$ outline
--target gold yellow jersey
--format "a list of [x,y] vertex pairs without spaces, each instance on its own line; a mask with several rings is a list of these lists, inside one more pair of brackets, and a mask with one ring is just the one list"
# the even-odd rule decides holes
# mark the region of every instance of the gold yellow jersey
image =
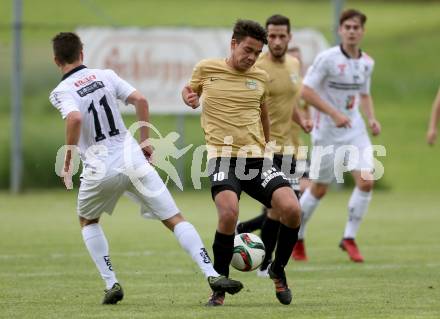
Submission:
[[[261,55],[257,61],[256,66],[266,71],[269,77],[268,89],[269,93],[266,100],[270,121],[270,141],[275,141],[277,146],[282,148],[279,152],[277,149],[276,153],[284,153],[284,145],[292,145],[292,118],[293,110],[299,98],[302,82],[300,74],[301,70],[299,61],[290,55],[286,55],[284,62],[276,62],[272,61],[268,52]],[[290,152],[286,148],[286,153]]]
[[[190,83],[191,88],[201,96],[202,107],[201,124],[204,131],[206,143],[208,148],[208,158],[223,156],[230,157],[245,157],[243,150],[250,147],[255,150],[253,154],[248,153],[247,157],[264,157],[265,141],[260,115],[261,111],[261,106],[264,102],[267,94],[268,75],[262,70],[254,66],[244,72],[237,71],[228,65],[225,59],[207,59],[201,61],[195,66]],[[238,150],[246,146],[241,152]]]

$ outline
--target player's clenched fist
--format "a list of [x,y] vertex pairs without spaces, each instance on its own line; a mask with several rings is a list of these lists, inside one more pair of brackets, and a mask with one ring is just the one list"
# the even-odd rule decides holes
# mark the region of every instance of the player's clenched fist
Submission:
[[305,133],[310,133],[313,129],[313,121],[308,119],[306,119],[301,122],[301,127]]
[[340,112],[335,112],[335,113],[332,117],[333,120],[337,128],[351,128],[351,123],[350,118]]
[[67,190],[72,190],[73,188],[72,175],[72,171],[73,171],[71,163],[72,159],[71,150],[67,150],[66,154],[65,155],[65,160],[63,168],[61,174],[61,178]]
[[197,93],[196,94],[188,84],[187,86],[185,86],[182,92],[182,97],[186,105],[187,105],[193,108],[194,109],[198,107],[199,107],[200,103],[199,102],[199,97]]
[[380,134],[381,130],[381,126],[379,122],[375,119],[372,119],[368,122],[373,136],[378,136]]

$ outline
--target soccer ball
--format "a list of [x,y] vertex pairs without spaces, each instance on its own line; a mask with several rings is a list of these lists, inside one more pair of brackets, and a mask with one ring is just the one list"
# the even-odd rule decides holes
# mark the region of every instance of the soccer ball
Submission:
[[231,265],[237,270],[245,272],[254,270],[260,266],[265,256],[265,249],[264,245],[262,241],[257,235],[250,233],[241,233],[243,234],[236,235],[234,241],[234,245],[233,256],[231,261]]

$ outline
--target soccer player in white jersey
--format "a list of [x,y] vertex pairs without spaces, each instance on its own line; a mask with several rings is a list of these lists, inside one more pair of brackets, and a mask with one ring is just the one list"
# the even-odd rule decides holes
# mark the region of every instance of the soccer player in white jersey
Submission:
[[[104,212],[111,214],[120,196],[125,192],[141,204],[141,213],[160,219],[165,226],[173,232],[180,245],[193,259],[207,278],[211,289],[233,294],[242,289],[241,283],[219,275],[214,269],[206,250],[195,228],[183,217],[163,182],[148,160],[152,153],[150,146],[143,146],[148,143],[148,127],[144,126],[140,128],[140,147],[125,126],[117,104],[117,99],[135,106],[138,121],[149,122],[148,102],[143,95],[111,70],[90,69],[83,65],[83,54],[81,39],[75,33],[60,33],[53,38],[54,61],[63,75],[62,80],[50,95],[50,101],[60,112],[66,124],[66,143],[68,147],[65,155],[63,178],[66,188],[72,189],[72,148],[78,146],[84,169],[82,174],[78,197],[77,209],[84,242],[106,285],[103,304],[114,304],[123,299],[123,292],[111,264],[107,239],[98,221]],[[133,171],[143,169],[143,174],[135,176],[137,183],[133,183]]]
[[379,135],[381,127],[375,116],[373,102],[370,92],[370,84],[374,61],[365,53],[360,50],[360,43],[364,34],[364,26],[367,18],[364,14],[356,10],[350,9],[343,12],[340,17],[338,31],[341,38],[341,45],[329,49],[319,54],[305,76],[302,96],[308,103],[316,108],[312,135],[313,149],[311,160],[310,177],[313,181],[311,187],[306,190],[300,200],[302,211],[302,222],[299,234],[299,240],[294,249],[292,256],[298,260],[306,260],[304,237],[307,223],[323,197],[326,193],[329,185],[335,177],[342,182],[342,171],[350,171],[356,184],[348,204],[348,219],[343,237],[340,243],[340,248],[347,252],[351,260],[355,262],[360,262],[364,260],[356,244],[355,239],[362,219],[366,213],[371,200],[373,185],[373,156],[371,144],[365,125],[358,107],[362,107],[373,136]]

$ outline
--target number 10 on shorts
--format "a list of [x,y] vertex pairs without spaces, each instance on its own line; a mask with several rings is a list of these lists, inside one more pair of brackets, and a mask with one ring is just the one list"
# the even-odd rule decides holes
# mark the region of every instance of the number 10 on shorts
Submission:
[[213,180],[214,182],[219,181],[223,181],[225,177],[225,173],[223,172],[217,172],[219,173],[215,173],[213,176]]

